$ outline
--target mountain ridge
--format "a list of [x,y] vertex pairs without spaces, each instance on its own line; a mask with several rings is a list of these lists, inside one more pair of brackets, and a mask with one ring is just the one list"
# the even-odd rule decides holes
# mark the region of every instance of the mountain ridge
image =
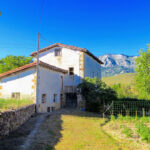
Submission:
[[119,74],[128,73],[132,73],[136,71],[134,71],[135,67],[135,59],[139,56],[130,56],[123,54],[106,54],[102,56],[97,57],[105,64],[103,65],[102,66],[102,77],[111,76],[113,76]]

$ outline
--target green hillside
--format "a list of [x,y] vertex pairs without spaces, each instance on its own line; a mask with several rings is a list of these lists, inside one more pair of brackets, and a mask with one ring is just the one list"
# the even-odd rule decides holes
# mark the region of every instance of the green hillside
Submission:
[[111,87],[117,92],[118,98],[138,98],[138,92],[136,88],[136,80],[135,82],[136,73],[126,73],[128,74],[124,74],[108,77],[101,78],[103,79],[101,80],[107,84],[107,85]]
[[119,84],[119,83],[124,85],[128,85],[135,84],[135,79],[136,73],[125,73],[127,74],[122,74],[109,77],[103,77],[102,80],[103,81],[108,85],[111,86],[115,84]]

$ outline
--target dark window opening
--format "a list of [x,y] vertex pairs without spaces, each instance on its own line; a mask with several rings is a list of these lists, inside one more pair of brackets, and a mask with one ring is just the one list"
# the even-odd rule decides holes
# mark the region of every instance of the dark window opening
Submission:
[[55,111],[55,107],[51,107],[51,110],[52,112]]
[[47,107],[47,112],[50,112],[50,107]]
[[55,49],[55,56],[61,56],[61,49],[59,48],[60,49]]
[[20,93],[18,92],[14,93],[13,92],[11,98],[14,99],[20,99]]
[[69,75],[74,75],[74,69],[75,68],[71,67],[69,69]]
[[54,94],[54,97],[53,102],[56,102],[57,98],[57,94]]
[[45,103],[46,101],[46,94],[42,94],[42,103]]

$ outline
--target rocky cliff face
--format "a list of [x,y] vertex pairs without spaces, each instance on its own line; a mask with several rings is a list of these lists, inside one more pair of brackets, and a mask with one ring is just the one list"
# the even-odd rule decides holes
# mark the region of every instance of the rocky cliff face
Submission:
[[102,74],[103,78],[105,76],[112,76],[117,74],[128,73],[134,72],[135,64],[135,58],[137,58],[137,56],[130,56],[119,54],[115,55],[107,54],[108,55],[100,56],[99,55],[99,59],[104,62],[104,65],[102,65]]

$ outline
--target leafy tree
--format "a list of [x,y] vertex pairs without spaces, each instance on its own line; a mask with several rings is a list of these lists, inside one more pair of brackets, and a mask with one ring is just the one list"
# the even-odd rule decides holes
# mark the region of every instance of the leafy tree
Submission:
[[81,93],[85,99],[86,101],[86,110],[94,112],[98,112],[103,111],[104,102],[106,105],[107,103],[111,103],[113,101],[111,100],[116,100],[117,98],[116,99],[116,94],[114,90],[113,90],[109,87],[103,82],[97,78],[92,78],[86,77],[81,84],[78,85],[79,88],[81,88]]
[[10,56],[6,56],[5,58],[0,59],[0,73],[1,73],[14,69],[29,63],[32,61],[32,57],[19,56],[15,56],[9,55]]
[[135,69],[137,73],[136,78],[136,82],[137,88],[139,92],[139,96],[140,98],[144,98],[149,99],[150,97],[150,45],[148,45],[148,47],[147,51],[144,51],[140,50],[139,54],[140,56],[135,60],[136,64],[136,69]]

